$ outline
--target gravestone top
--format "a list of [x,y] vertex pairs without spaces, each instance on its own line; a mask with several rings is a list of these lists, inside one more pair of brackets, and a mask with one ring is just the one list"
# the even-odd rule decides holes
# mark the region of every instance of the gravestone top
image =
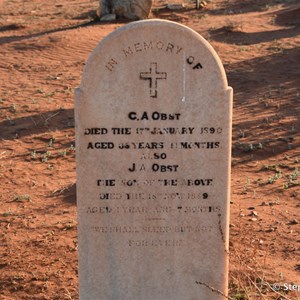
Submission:
[[199,34],[186,27],[170,21],[148,20],[131,23],[110,34],[96,47],[86,64],[81,83],[75,94],[78,216],[79,254],[79,287],[81,300],[169,300],[224,299],[227,292],[229,203],[232,89],[228,86],[225,71],[215,51]]

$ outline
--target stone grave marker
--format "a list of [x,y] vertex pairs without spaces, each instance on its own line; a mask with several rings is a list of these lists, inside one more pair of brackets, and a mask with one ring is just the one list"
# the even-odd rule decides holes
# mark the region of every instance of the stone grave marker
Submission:
[[150,20],[131,23],[113,32],[98,45],[87,62],[80,87],[76,89],[75,102],[76,126],[78,228],[79,240],[79,292],[81,300],[214,300],[224,299],[227,292],[229,207],[232,89],[228,87],[225,73],[219,58],[208,42],[191,29],[173,22],[158,20]]

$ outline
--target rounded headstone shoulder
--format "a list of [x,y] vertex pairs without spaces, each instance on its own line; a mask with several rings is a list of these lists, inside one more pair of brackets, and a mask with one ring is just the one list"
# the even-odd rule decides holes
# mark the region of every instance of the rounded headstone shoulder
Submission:
[[[183,25],[171,21],[152,19],[132,22],[118,29],[110,34],[99,43],[92,53],[85,67],[84,74],[82,79],[81,88],[84,88],[85,84],[89,85],[93,80],[98,72],[117,70],[120,71],[124,69],[126,63],[130,63],[132,59],[136,62],[140,60],[140,64],[144,64],[147,56],[150,60],[151,55],[158,56],[166,63],[169,63],[173,74],[182,75],[184,80],[189,74],[198,75],[194,78],[202,85],[208,84],[215,91],[226,90],[228,86],[227,80],[224,68],[219,57],[210,44],[199,34],[195,31]],[[214,83],[209,82],[211,77]],[[154,60],[149,63],[155,63]],[[98,67],[104,64],[101,68]]]

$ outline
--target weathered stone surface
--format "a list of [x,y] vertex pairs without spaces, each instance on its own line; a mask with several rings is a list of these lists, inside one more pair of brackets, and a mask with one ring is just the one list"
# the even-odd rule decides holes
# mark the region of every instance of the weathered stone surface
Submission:
[[118,17],[123,18],[134,20],[147,19],[150,13],[152,4],[152,0],[100,0],[99,5],[99,12],[100,18],[105,15],[113,13]]
[[100,19],[105,15],[106,15],[110,14],[112,10],[111,9],[111,0],[100,0],[99,3],[99,15]]
[[75,111],[76,115],[77,193],[78,212],[80,300],[223,300],[227,291],[229,206],[232,89],[228,87],[225,73],[219,58],[212,48],[200,35],[188,28],[172,22],[151,20],[132,23],[112,33],[99,44],[87,62],[80,87],[76,91]]

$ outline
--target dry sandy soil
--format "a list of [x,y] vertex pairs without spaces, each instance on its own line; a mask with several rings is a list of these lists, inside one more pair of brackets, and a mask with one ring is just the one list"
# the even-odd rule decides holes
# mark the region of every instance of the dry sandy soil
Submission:
[[[109,23],[101,23],[96,20],[98,1],[90,0],[31,1],[11,0],[1,0],[0,5],[0,178],[1,185],[0,208],[0,300],[27,299],[78,299],[77,274],[77,236],[76,195],[73,93],[75,87],[79,85],[83,67],[90,53],[101,39],[128,21],[120,20]],[[204,9],[196,10],[194,1],[186,1],[184,9],[171,11],[165,7],[167,1],[154,1],[152,17],[177,21],[194,29],[206,38],[216,50],[224,63],[230,85],[234,90],[234,111],[233,128],[230,254],[230,299],[300,299],[300,291],[271,290],[272,283],[300,284],[300,134],[300,6],[298,0],[220,0],[208,1]]]

